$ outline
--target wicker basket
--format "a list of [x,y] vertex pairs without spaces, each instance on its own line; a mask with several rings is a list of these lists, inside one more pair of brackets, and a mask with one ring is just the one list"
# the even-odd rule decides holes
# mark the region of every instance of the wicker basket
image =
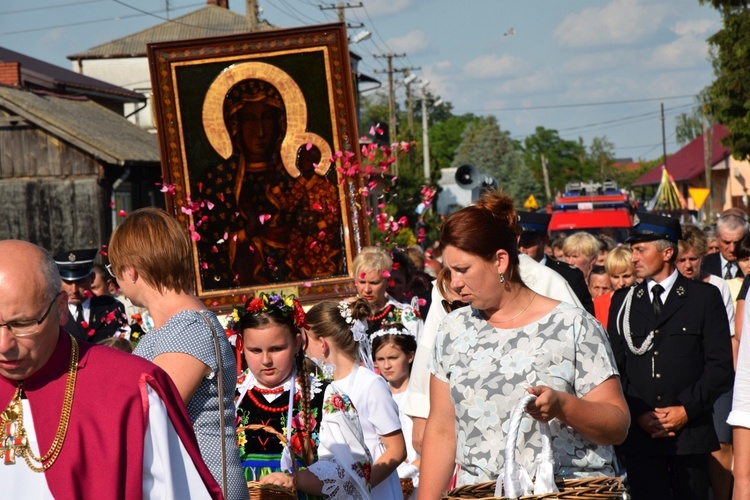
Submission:
[[409,500],[411,495],[415,489],[412,478],[400,478],[401,487],[403,495],[403,500]]
[[[623,499],[625,490],[619,477],[597,477],[595,478],[555,480],[560,492],[540,495],[533,495],[518,497],[522,500],[550,499],[603,500]],[[464,500],[468,499],[481,500],[510,500],[505,497],[494,497],[496,482],[489,482],[455,488],[443,496],[443,500]]]
[[[483,500],[509,500],[513,499],[526,500],[556,499],[597,500],[613,500],[627,498],[621,478],[617,477],[595,477],[579,479],[556,479],[554,483],[559,491],[550,493],[527,495],[503,496],[499,497],[495,495],[500,480],[459,487],[448,492],[441,498],[445,500],[462,500],[466,499]],[[535,396],[528,394],[517,404],[512,413],[505,450],[505,472],[501,495],[506,495],[505,485],[510,490],[524,491],[518,488],[519,467],[515,458],[515,448],[520,426],[520,421],[524,414],[524,409],[530,401],[535,400]],[[546,456],[551,462],[551,440],[549,424],[538,421],[540,427],[542,442],[542,450],[539,456]],[[552,481],[550,467],[548,477],[550,485]]]
[[[273,484],[263,483],[256,481],[247,482],[250,500],[286,500],[297,499],[297,495],[295,490]],[[237,432],[242,432],[246,430],[256,431],[261,430],[278,438],[282,445],[286,444],[286,437],[275,429],[270,427],[259,424],[250,424],[252,425],[240,426],[237,428]]]

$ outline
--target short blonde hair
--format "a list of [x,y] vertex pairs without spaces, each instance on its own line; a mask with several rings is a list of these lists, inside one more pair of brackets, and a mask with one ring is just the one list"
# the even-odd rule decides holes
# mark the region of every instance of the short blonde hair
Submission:
[[704,257],[707,253],[708,249],[708,240],[704,232],[699,228],[693,225],[685,224],[681,226],[681,238],[678,242],[678,252],[681,253],[691,249],[700,257]]
[[620,246],[610,251],[605,261],[605,268],[608,275],[610,276],[628,271],[634,272],[634,266],[631,259],[632,255],[632,251],[628,247]]
[[563,252],[567,255],[571,253],[581,253],[585,255],[590,259],[598,255],[601,245],[598,239],[589,233],[585,232],[578,232],[569,236],[564,240],[563,247]]
[[390,271],[393,266],[393,261],[387,252],[383,248],[371,246],[363,248],[361,252],[356,256],[353,262],[353,270],[355,278],[369,271],[375,271],[379,273],[385,271]]

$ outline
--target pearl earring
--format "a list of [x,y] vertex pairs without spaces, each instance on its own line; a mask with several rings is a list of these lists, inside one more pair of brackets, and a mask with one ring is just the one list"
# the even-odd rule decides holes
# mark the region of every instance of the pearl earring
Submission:
[[505,279],[503,274],[501,272],[500,277],[500,283],[503,284],[505,283]]

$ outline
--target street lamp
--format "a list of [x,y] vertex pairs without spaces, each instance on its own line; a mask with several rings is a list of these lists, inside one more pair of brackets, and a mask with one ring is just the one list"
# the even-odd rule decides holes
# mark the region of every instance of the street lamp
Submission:
[[366,30],[362,30],[351,37],[350,41],[354,44],[370,39],[372,34],[368,31]]

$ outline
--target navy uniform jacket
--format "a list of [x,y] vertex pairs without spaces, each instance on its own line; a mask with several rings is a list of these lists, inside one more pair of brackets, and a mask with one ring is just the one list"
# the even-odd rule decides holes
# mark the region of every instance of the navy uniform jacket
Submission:
[[557,261],[548,257],[545,260],[545,265],[554,270],[564,278],[569,284],[571,288],[580,301],[583,308],[593,316],[595,316],[593,301],[591,296],[583,274],[581,270],[564,262]]
[[125,310],[123,304],[112,297],[106,296],[93,296],[90,301],[90,309],[89,322],[85,325],[75,320],[72,314],[69,313],[67,322],[64,328],[79,341],[96,343],[106,338],[113,336],[127,326],[127,320]]
[[[706,255],[702,260],[701,269],[708,273],[722,278],[723,280],[725,270],[721,269],[721,261],[719,251],[711,254]],[[737,265],[737,272],[736,277],[744,277],[742,270]]]
[[[654,331],[654,345],[644,354],[638,357],[630,350],[622,333],[622,318],[617,317],[629,289],[618,290],[613,297],[609,315],[608,332],[620,375],[624,393],[631,413],[631,426],[626,440],[622,446],[623,453],[631,455],[677,455],[706,453],[720,448],[712,421],[712,407],[717,398],[731,388],[734,378],[728,319],[719,290],[709,283],[693,281],[679,274],[665,301],[658,322],[654,317],[651,299],[645,282],[635,286],[630,315],[630,325],[634,347],[640,347],[649,332]],[[674,438],[652,438],[637,423],[637,415],[655,408],[684,405],[689,420]]]

